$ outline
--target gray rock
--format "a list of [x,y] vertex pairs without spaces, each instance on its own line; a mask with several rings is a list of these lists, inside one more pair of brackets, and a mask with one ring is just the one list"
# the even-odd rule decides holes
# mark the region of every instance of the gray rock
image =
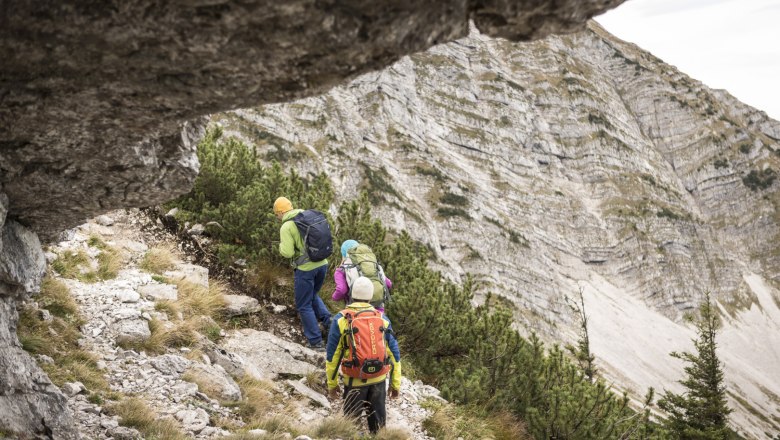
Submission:
[[312,440],[312,438],[308,436],[304,435],[299,435],[297,438],[296,436],[294,440]]
[[190,235],[195,236],[199,236],[204,234],[205,232],[205,227],[201,224],[197,223],[199,224],[195,224],[186,232]]
[[267,435],[268,431],[261,429],[257,428],[259,429],[252,429],[246,432],[249,434],[259,436],[263,436]]
[[182,410],[177,412],[175,416],[181,423],[183,429],[190,432],[199,433],[209,424],[210,419],[208,413],[200,407],[194,410]]
[[86,390],[85,386],[80,382],[74,382],[72,383],[66,383],[62,385],[62,390],[67,396],[72,397]]
[[100,426],[104,429],[111,431],[110,430],[119,426],[118,421],[112,418],[102,418],[100,421]]
[[120,320],[139,318],[141,317],[141,313],[139,310],[130,308],[124,308],[116,311],[111,314],[115,319]]
[[114,220],[110,217],[106,215],[101,215],[97,217],[96,216],[95,221],[96,223],[103,226],[111,226],[114,224]]
[[204,267],[188,263],[183,263],[177,266],[176,270],[164,272],[164,276],[174,282],[183,280],[206,287],[208,287],[208,269]]
[[113,440],[134,440],[143,438],[140,433],[135,429],[122,426],[117,426],[108,430],[109,435],[115,439]]
[[208,356],[211,364],[218,365],[222,367],[227,373],[233,377],[241,378],[244,376],[247,367],[243,357],[235,353],[230,352],[222,348],[215,344],[209,343],[200,349]]
[[224,312],[228,317],[234,317],[254,313],[260,310],[259,303],[257,299],[244,295],[236,295],[227,294],[223,296],[225,297],[226,305]]
[[194,375],[197,379],[200,391],[205,393],[211,397],[219,400],[230,401],[240,401],[242,396],[240,388],[237,384],[226,372],[223,368],[218,365],[207,365],[193,362],[187,372]]
[[139,343],[148,339],[151,335],[151,333],[147,321],[142,319],[126,319],[117,322],[114,326],[117,335],[115,340],[118,344]]
[[42,354],[38,354],[40,355],[36,355],[36,358],[39,363],[52,364],[54,363],[54,359],[49,356]]
[[184,397],[194,396],[198,391],[198,385],[193,383],[187,382],[182,382],[172,387],[172,391],[173,395],[177,396]]
[[50,322],[53,318],[51,314],[48,310],[44,309],[40,309],[39,312],[39,316],[42,321],[46,322]]
[[0,232],[0,295],[26,296],[34,292],[39,291],[42,278],[46,269],[46,261],[39,240],[35,233],[13,220],[6,220]]
[[144,298],[155,301],[164,300],[176,301],[178,297],[177,288],[175,285],[169,284],[161,284],[153,283],[140,286],[137,290]]
[[278,314],[285,312],[288,308],[287,306],[283,305],[274,305],[272,309],[273,313]]
[[140,299],[140,294],[134,290],[128,289],[124,289],[115,293],[116,297],[120,302],[125,303],[137,303]]
[[327,397],[315,391],[306,385],[303,380],[287,380],[286,383],[292,387],[296,391],[300,394],[314,402],[325,408],[329,408],[330,404]]
[[175,218],[179,211],[179,209],[177,208],[172,208],[172,209],[168,211],[165,215],[165,217],[171,218]]
[[183,357],[171,354],[165,354],[152,358],[150,361],[153,367],[165,375],[173,376],[177,376],[185,372],[192,362]]
[[304,376],[310,372],[320,369],[321,357],[318,353],[297,344],[292,343],[267,332],[250,329],[241,329],[229,333],[227,338],[220,343],[224,350],[240,355],[246,364],[246,368],[251,376],[273,380],[280,375],[293,375]]

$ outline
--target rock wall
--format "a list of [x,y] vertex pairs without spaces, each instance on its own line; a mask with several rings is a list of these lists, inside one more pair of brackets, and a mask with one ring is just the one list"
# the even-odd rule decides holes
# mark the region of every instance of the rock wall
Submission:
[[40,282],[45,270],[45,261],[38,237],[27,228],[6,217],[8,198],[0,192],[0,325],[0,429],[9,433],[25,434],[27,438],[77,439],[78,435],[73,427],[70,412],[65,405],[66,399],[34,361],[22,348],[16,336],[16,326],[18,318],[16,307],[17,300],[25,298],[40,288]]

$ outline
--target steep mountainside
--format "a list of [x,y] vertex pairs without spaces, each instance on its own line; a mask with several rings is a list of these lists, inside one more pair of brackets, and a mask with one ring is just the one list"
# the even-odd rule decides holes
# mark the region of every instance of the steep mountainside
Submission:
[[304,173],[327,172],[340,198],[349,199],[367,189],[384,223],[409,232],[436,252],[435,265],[451,278],[476,273],[486,290],[500,294],[514,308],[519,329],[538,332],[550,340],[574,340],[576,321],[565,300],[582,288],[590,324],[592,345],[605,377],[639,395],[648,387],[675,389],[682,367],[667,355],[672,350],[690,349],[693,332],[682,320],[709,290],[717,299],[726,323],[720,340],[736,427],[753,439],[780,430],[780,283],[780,253],[778,247],[780,193],[773,181],[780,166],[780,124],[721,91],[712,90],[593,24],[584,33],[523,44],[491,39],[478,34],[404,59],[382,72],[370,74],[320,97],[213,116],[232,134],[260,146],[266,160],[277,160]]

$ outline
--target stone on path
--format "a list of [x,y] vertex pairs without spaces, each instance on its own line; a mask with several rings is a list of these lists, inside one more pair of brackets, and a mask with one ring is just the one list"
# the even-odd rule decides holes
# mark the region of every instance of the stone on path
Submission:
[[223,295],[226,302],[226,306],[224,312],[228,317],[232,317],[244,315],[256,312],[260,310],[259,303],[257,299],[244,295],[235,295],[228,294]]
[[165,300],[176,301],[178,298],[177,288],[175,285],[167,284],[159,284],[153,283],[140,286],[137,290],[141,296],[147,299],[155,301]]
[[146,341],[151,335],[147,320],[141,319],[126,319],[119,321],[115,325],[117,333],[116,340],[116,344],[140,343]]
[[270,333],[251,329],[241,329],[229,333],[221,345],[225,350],[233,352],[241,356],[247,364],[248,371],[259,379],[267,379],[274,380],[280,375],[293,375],[304,376],[310,372],[317,371],[321,368],[322,356],[318,353],[302,346],[280,338]]

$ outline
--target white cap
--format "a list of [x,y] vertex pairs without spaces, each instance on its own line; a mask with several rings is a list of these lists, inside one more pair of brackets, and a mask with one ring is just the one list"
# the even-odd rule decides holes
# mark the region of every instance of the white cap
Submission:
[[373,282],[366,277],[362,276],[357,278],[352,287],[351,297],[354,300],[370,301],[373,298],[374,288]]

